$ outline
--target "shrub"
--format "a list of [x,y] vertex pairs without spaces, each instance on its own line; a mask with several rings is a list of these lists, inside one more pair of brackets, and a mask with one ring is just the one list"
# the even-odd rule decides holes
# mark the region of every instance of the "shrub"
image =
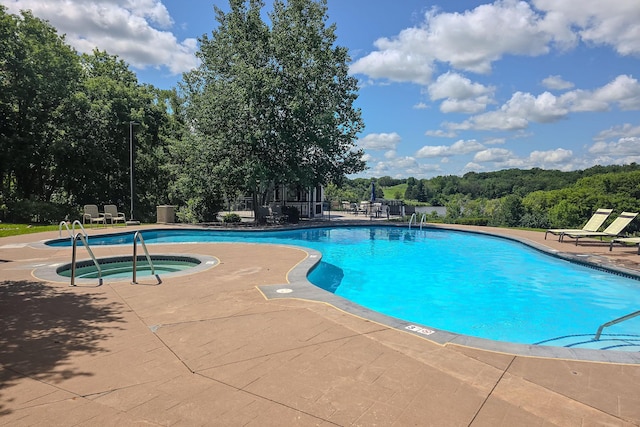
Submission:
[[228,224],[229,223],[239,223],[241,222],[241,218],[238,214],[234,213],[228,213],[223,216],[223,222]]
[[478,218],[466,217],[463,217],[455,219],[453,223],[462,225],[483,226],[487,226],[489,222],[489,218]]
[[299,221],[299,210],[294,206],[283,206],[282,209],[282,213],[287,216],[287,222],[293,224],[297,224]]
[[78,209],[66,204],[59,204],[55,203],[31,200],[22,200],[11,203],[8,203],[6,207],[6,220],[10,222],[19,223],[56,224],[63,220],[70,220],[82,218],[82,214],[78,210]]

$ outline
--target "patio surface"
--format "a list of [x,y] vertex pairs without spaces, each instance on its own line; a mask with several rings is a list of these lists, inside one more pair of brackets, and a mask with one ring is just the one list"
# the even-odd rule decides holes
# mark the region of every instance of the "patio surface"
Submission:
[[[58,232],[0,238],[0,425],[95,426],[99,425],[346,426],[640,426],[640,364],[607,363],[526,356],[478,349],[450,343],[445,345],[347,312],[327,303],[294,298],[267,299],[264,290],[288,285],[291,270],[308,259],[308,252],[297,248],[237,243],[153,245],[152,253],[201,254],[218,258],[219,264],[194,274],[165,278],[159,286],[149,277],[136,286],[120,280],[69,288],[68,282],[43,281],[32,274],[36,268],[70,261],[70,248],[44,248],[34,243],[58,237]],[[554,235],[544,240],[544,233],[484,228],[478,230],[507,234],[560,251],[578,254],[594,261],[640,271],[640,259],[635,248],[610,247],[599,243],[559,243]],[[131,254],[128,247],[92,247],[97,257]],[[90,234],[124,230],[120,228],[91,228]],[[348,215],[332,216],[332,220],[356,219]],[[86,252],[79,248],[79,258],[86,259]]]

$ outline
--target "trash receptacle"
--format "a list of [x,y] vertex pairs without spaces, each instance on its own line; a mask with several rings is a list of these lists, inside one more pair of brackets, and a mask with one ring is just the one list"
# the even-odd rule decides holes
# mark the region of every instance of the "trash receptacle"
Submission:
[[162,224],[170,224],[175,223],[175,206],[169,205],[158,205],[157,208],[157,223]]

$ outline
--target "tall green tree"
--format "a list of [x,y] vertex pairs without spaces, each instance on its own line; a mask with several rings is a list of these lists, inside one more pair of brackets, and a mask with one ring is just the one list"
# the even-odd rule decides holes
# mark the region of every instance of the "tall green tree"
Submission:
[[19,16],[6,14],[5,8],[0,6],[0,44],[0,113],[2,117],[0,128],[0,182],[0,187],[4,199],[22,199],[49,200],[56,188],[55,176],[52,172],[56,167],[56,159],[65,142],[66,132],[69,128],[68,101],[77,90],[81,75],[81,69],[76,52],[64,42],[64,36],[59,36],[54,28],[46,22],[25,11]]
[[[345,48],[335,47],[335,27],[326,25],[326,1],[305,0],[275,1],[270,26],[262,20],[263,1],[255,0],[231,0],[228,14],[216,7],[217,27],[210,37],[203,35],[198,55],[203,62],[199,68],[185,75],[182,87],[185,94],[188,123],[192,130],[189,137],[195,150],[201,153],[201,158],[192,158],[188,168],[210,187],[214,182],[219,194],[242,192],[252,194],[257,218],[259,205],[265,202],[270,189],[280,184],[310,187],[331,182],[339,182],[345,175],[363,170],[362,152],[354,149],[355,136],[363,127],[360,113],[353,104],[357,96],[357,81],[348,75],[348,56]],[[194,179],[188,184],[196,193],[214,195],[215,191],[195,190],[199,182]]]

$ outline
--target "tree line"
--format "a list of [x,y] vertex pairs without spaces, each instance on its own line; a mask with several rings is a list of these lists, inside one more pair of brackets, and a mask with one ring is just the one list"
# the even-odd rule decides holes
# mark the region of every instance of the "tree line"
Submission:
[[[443,206],[448,209],[445,219],[430,215],[430,220],[442,220],[454,223],[533,228],[574,228],[582,226],[598,208],[611,208],[618,214],[624,211],[640,212],[640,165],[633,163],[628,165],[597,166],[583,170],[564,172],[556,170],[533,169],[529,170],[513,169],[481,173],[471,172],[461,176],[439,176],[428,179],[418,179],[411,177],[404,179],[395,179],[388,176],[370,179],[359,178],[347,181],[342,189],[336,189],[333,199],[354,201],[369,200],[372,181],[376,184],[376,196],[382,198],[384,187],[405,188],[403,194],[397,193],[390,198],[402,199],[408,205],[421,206]],[[640,231],[640,224],[635,220],[626,230],[632,232]]]
[[156,204],[178,204],[178,218],[192,223],[213,220],[226,199],[232,199],[239,194],[252,194],[256,206],[265,203],[277,184],[305,188],[339,181],[347,174],[363,171],[362,151],[355,149],[356,134],[364,128],[359,110],[353,106],[357,96],[357,80],[349,75],[347,49],[336,45],[335,27],[328,24],[326,0],[277,0],[265,23],[261,0],[230,0],[227,14],[216,7],[216,25],[210,36],[202,35],[198,55],[202,65],[184,75],[177,88],[162,90],[140,82],[124,61],[99,49],[89,54],[78,54],[50,24],[25,11],[13,16],[0,4],[0,220],[19,222],[56,222],[66,217],[79,217],[79,207],[85,204],[116,204],[124,211],[130,204],[130,155],[135,154],[135,217],[144,221],[154,220]]

